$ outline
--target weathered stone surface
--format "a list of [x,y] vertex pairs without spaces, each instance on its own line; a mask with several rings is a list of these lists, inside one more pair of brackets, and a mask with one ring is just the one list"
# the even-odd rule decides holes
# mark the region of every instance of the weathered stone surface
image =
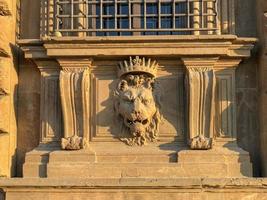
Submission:
[[3,191],[2,190],[1,188],[0,191],[0,200],[5,200],[5,195]]
[[11,15],[12,10],[10,9],[12,9],[10,5],[10,2],[12,1],[6,0],[0,0],[0,16],[3,15],[1,16],[6,16]]
[[19,76],[18,97],[18,110],[17,115],[18,121],[17,150],[17,176],[22,176],[22,166],[25,160],[25,153],[30,151],[39,145],[39,141],[40,131],[40,75],[38,70],[36,66],[31,63],[23,61],[25,62],[20,64]]
[[4,16],[0,16],[0,27],[2,27],[2,31],[0,33],[0,56],[3,57],[10,57],[11,55],[11,49],[10,45],[12,44],[8,43],[14,39],[11,36],[16,33],[11,32],[13,31],[15,27],[14,23],[13,18]]
[[0,155],[1,153],[0,162],[0,176],[7,176],[9,177],[15,174],[15,162],[16,154],[15,156],[17,126],[16,125],[16,104],[17,82],[16,60],[17,56],[17,49],[15,45],[15,37],[16,33],[15,28],[15,15],[10,15],[15,13],[16,5],[15,1],[11,0],[0,0],[0,25],[1,29],[0,34]]
[[92,61],[89,59],[85,59],[84,62],[75,60],[58,60],[62,68],[59,78],[60,88],[60,93],[61,101],[64,123],[64,138],[62,138],[61,145],[62,149],[69,150],[77,150],[85,148],[88,148],[89,132],[89,95],[90,81],[89,77],[91,64]]
[[105,200],[112,199],[142,199],[146,200],[159,199],[195,199],[199,200],[206,199],[217,199],[221,200],[230,199],[254,199],[261,200],[266,199],[267,196],[266,179],[243,179],[238,178],[232,179],[188,178],[172,178],[168,179],[154,178],[136,178],[92,179],[60,179],[50,178],[48,179],[42,179],[38,180],[34,179],[20,179],[14,180],[6,179],[0,180],[0,185],[6,193],[7,200],[16,200],[18,199],[25,200],[30,198],[43,200],[48,199],[61,199],[63,198],[68,200],[75,199],[101,199]]
[[258,1],[257,13],[258,17],[258,37],[260,38],[261,52],[259,52],[259,69],[258,73],[259,83],[259,113],[260,135],[261,157],[261,161],[262,173],[265,177],[267,174],[267,155],[266,151],[267,139],[267,126],[266,122],[267,118],[267,72],[267,53],[266,55],[267,49],[267,13],[267,2],[263,0],[259,0],[261,1]]
[[214,121],[215,97],[215,88],[216,80],[214,72],[214,66],[218,59],[219,58],[182,58],[183,61],[187,70],[186,75],[185,82],[187,97],[187,112],[188,117],[187,121],[188,125],[188,143],[191,149],[211,149],[213,140],[215,136],[213,132]]
[[157,140],[160,128],[159,128],[161,120],[160,110],[161,104],[161,89],[159,84],[156,80],[156,75],[159,64],[155,61],[137,56],[133,58],[131,56],[129,61],[126,60],[119,65],[118,70],[119,81],[117,87],[114,92],[114,108],[120,124],[116,125],[122,128],[120,129],[121,135],[119,136],[120,140],[131,146],[137,145],[141,146],[146,144],[148,142],[154,142]]
[[256,27],[255,22],[257,21],[256,18],[256,10],[257,12],[256,5],[257,5],[255,1],[247,0],[238,0],[236,1],[235,2],[235,15],[236,21],[235,25],[236,29],[236,34],[241,37],[256,37]]
[[257,105],[258,107],[258,102],[257,89],[251,88],[238,88],[237,91],[236,95],[237,103],[237,127],[238,135],[237,133],[238,144],[244,149],[250,152],[254,166],[255,176],[259,170],[260,161],[260,157],[259,153],[260,149],[259,142],[260,144],[259,135],[258,110]]
[[[179,136],[174,132],[172,139],[168,138],[170,143],[164,143],[163,133],[169,131],[169,127],[165,130],[159,129],[159,146],[155,143],[149,144],[146,152],[140,147],[136,146],[128,147],[128,155],[124,152],[116,139],[120,135],[121,130],[113,130],[114,126],[119,127],[115,122],[116,113],[113,108],[113,94],[116,77],[116,70],[117,60],[122,61],[126,59],[119,57],[110,60],[110,55],[126,55],[118,46],[126,43],[124,38],[107,39],[99,46],[97,38],[85,40],[82,46],[79,40],[70,40],[63,37],[59,39],[46,40],[44,45],[39,43],[33,48],[24,48],[28,56],[32,56],[37,59],[40,54],[32,54],[36,49],[37,45],[48,50],[43,52],[48,56],[53,56],[59,62],[59,66],[52,64],[40,65],[40,61],[35,61],[41,70],[47,69],[43,75],[50,77],[57,68],[61,70],[59,78],[62,109],[64,120],[64,137],[66,142],[65,149],[74,150],[80,149],[82,138],[90,142],[90,148],[95,154],[95,161],[91,163],[82,159],[77,163],[72,161],[77,152],[70,152],[71,156],[69,160],[59,162],[52,158],[60,158],[60,152],[50,153],[47,168],[47,177],[79,177],[81,172],[86,177],[197,177],[201,176],[216,177],[226,176],[230,177],[246,175],[251,177],[251,167],[248,154],[244,152],[246,159],[241,162],[243,155],[230,150],[226,157],[224,151],[218,151],[217,159],[222,162],[214,163],[201,160],[201,155],[195,155],[196,163],[189,163],[182,159],[184,154],[176,149],[183,146],[183,139],[187,136],[185,131]],[[185,120],[176,115],[163,115],[163,125],[167,120],[171,126],[173,124],[190,122],[189,139],[197,139],[193,144],[192,149],[211,149],[211,140],[224,139],[234,140],[236,135],[235,130],[235,120],[231,122],[221,122],[230,127],[223,136],[214,131],[214,113],[215,101],[227,101],[228,104],[232,104],[232,109],[223,120],[227,120],[229,114],[231,119],[235,119],[235,104],[234,96],[235,90],[233,86],[235,78],[233,69],[237,66],[242,57],[247,57],[252,46],[250,42],[255,40],[237,39],[231,36],[212,38],[207,36],[199,38],[189,36],[182,39],[174,38],[175,41],[162,38],[156,42],[150,37],[140,41],[135,38],[131,39],[134,44],[124,47],[133,52],[142,51],[148,52],[145,46],[149,46],[152,40],[154,42],[153,53],[154,57],[159,50],[164,57],[164,64],[157,66],[160,70],[159,81],[162,81],[173,74],[179,82],[170,82],[164,85],[168,94],[167,98],[178,100],[183,97],[184,92],[175,89],[185,87],[182,80],[186,68],[188,75],[187,83],[190,87],[186,88],[191,96],[187,103],[191,107],[189,117]],[[143,91],[137,89],[144,84],[151,86],[154,106],[157,100],[156,88],[153,88],[153,81],[143,79],[139,74],[145,72],[154,76],[155,70],[145,71],[142,67],[135,69],[135,63],[134,59],[129,65],[124,62],[120,69],[121,74],[133,72],[133,77],[122,77],[121,84],[117,85],[122,92],[120,98],[125,101],[120,101],[117,114],[121,115],[126,123],[134,121],[140,122],[145,120],[134,118],[134,112],[138,112],[130,105],[135,103],[133,91],[137,91],[142,101],[146,98]],[[192,57],[182,57],[182,61],[176,64],[174,59],[167,55],[174,47],[176,56],[186,54],[181,48],[187,40],[190,44],[187,47]],[[216,77],[219,73],[220,79],[219,86],[223,87],[221,82],[226,81],[228,89],[219,91],[226,91],[227,95],[222,95],[218,99],[215,91]],[[81,56],[90,55],[89,51],[96,56],[96,63],[91,63],[91,59],[83,57],[79,58],[75,55],[79,52]],[[47,105],[46,97],[51,93],[41,90],[41,105]],[[153,148],[163,148],[157,163],[153,154]],[[220,54],[217,56],[203,56],[203,51],[211,51],[210,47],[217,47],[212,54]],[[34,166],[33,174],[29,172],[28,177],[38,177],[38,164]],[[145,111],[154,111],[149,115],[148,121],[156,111],[155,106]],[[165,151],[172,145],[178,145],[172,152]],[[96,143],[103,147],[105,152],[94,148]],[[173,110],[180,109],[180,114],[185,111],[180,107],[170,106]],[[42,88],[50,88],[49,83],[44,81]],[[133,84],[132,90],[127,90],[131,84],[135,82],[139,84]],[[206,151],[207,155],[213,156],[213,151]],[[136,63],[142,63],[144,59],[136,59]],[[47,148],[49,144],[41,142],[42,146]],[[172,156],[178,151],[178,159]],[[227,42],[228,46],[219,43],[223,41]],[[166,48],[162,49],[162,44],[166,44]],[[86,73],[90,67],[90,76]],[[179,84],[177,88],[170,84]],[[41,123],[49,125],[46,120]],[[171,66],[176,66],[176,72]],[[209,171],[211,165],[214,171]],[[165,101],[164,107],[169,106]],[[56,142],[55,137],[50,140]],[[102,52],[102,57],[97,57]],[[169,155],[169,160],[164,160]],[[103,48],[106,44],[109,48]],[[63,50],[66,54],[63,58]],[[128,102],[124,103],[128,96]],[[158,128],[155,122],[154,128]],[[107,142],[111,142],[108,148]],[[150,64],[145,66],[156,66]],[[51,94],[51,98],[56,93]],[[230,93],[230,98],[226,97]],[[25,166],[29,165],[26,161]],[[224,58],[227,54],[228,58]],[[101,114],[106,110],[105,114]],[[125,112],[128,108],[129,112]]]

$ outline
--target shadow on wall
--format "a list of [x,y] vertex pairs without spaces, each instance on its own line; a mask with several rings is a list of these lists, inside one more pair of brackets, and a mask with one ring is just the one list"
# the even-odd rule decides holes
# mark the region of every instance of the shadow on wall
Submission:
[[22,167],[25,160],[25,154],[30,151],[39,145],[40,129],[40,73],[37,68],[33,63],[28,62],[22,58],[22,54],[21,56],[19,72],[18,100],[17,115],[17,124],[18,122],[17,130],[17,160],[16,164],[17,170],[17,176],[22,178]]
[[[177,86],[181,81],[177,80],[178,76],[174,80],[172,75],[170,76],[162,76],[158,79],[163,85],[162,89],[166,90],[162,96],[162,107],[160,110],[162,117],[162,121],[160,124],[161,128],[159,134],[159,141],[161,137],[168,138],[166,137],[173,138],[176,143],[178,138],[183,138],[184,130],[184,101],[181,97],[183,92],[183,85]],[[93,135],[90,137],[96,138],[100,136],[107,137],[111,134],[113,138],[120,139],[118,138],[123,137],[122,132],[125,127],[124,123],[120,120],[120,116],[117,115],[115,111],[114,104],[115,99],[114,92],[119,82],[119,79],[117,79],[108,84],[108,89],[109,93],[107,97],[101,102],[97,102],[93,109],[99,109],[99,111],[95,110],[93,111],[93,115],[92,124],[95,124],[96,128],[93,128]],[[176,91],[181,94],[178,94],[172,91]],[[183,77],[179,77],[181,78],[183,83]],[[97,99],[97,101],[102,101],[98,99]]]
[[258,76],[256,59],[254,55],[254,58],[249,59],[244,62],[242,62],[236,71],[236,94],[237,116],[237,137],[238,145],[245,150],[249,152],[251,157],[251,161],[253,164],[253,176],[257,177],[261,176],[261,169],[260,146],[259,124],[258,108],[258,91],[257,76]]
[[5,200],[5,192],[3,191],[4,190],[0,188],[0,200]]
[[[251,175],[254,175],[250,173],[251,171],[250,164],[248,164],[252,161],[250,161],[250,157],[247,157],[246,155],[247,151],[246,153],[242,148],[240,148],[233,144],[233,142],[228,142],[228,143],[223,146],[223,147],[228,149],[239,154],[240,154],[238,161],[238,162],[240,165],[240,172],[243,176],[247,177],[251,177]],[[252,167],[253,169],[253,166]]]

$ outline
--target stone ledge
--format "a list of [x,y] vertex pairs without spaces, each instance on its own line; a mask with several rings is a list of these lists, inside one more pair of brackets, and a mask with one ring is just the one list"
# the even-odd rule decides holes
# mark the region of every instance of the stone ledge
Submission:
[[18,43],[25,53],[25,57],[34,59],[43,58],[66,57],[66,56],[75,57],[79,56],[80,57],[112,57],[116,56],[119,57],[132,55],[155,56],[196,56],[215,56],[213,55],[235,58],[244,58],[250,56],[250,51],[258,40],[255,38],[240,38],[234,35],[204,35],[200,36],[189,36],[155,37],[151,36],[145,37],[138,36],[138,37],[96,37],[74,38],[70,37],[54,38],[55,37],[41,40],[19,40]]
[[135,187],[140,188],[156,188],[160,187],[171,188],[202,188],[235,189],[241,188],[244,189],[263,189],[267,191],[267,178],[79,178],[73,179],[75,178],[0,178],[0,188],[3,188],[5,190],[9,189],[22,188],[37,188],[41,189],[54,188],[85,188],[111,188],[118,187],[122,188],[126,187],[135,188]]

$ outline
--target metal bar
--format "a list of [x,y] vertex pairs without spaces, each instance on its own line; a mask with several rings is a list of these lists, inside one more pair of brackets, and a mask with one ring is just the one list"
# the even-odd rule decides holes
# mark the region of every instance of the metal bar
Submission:
[[74,11],[74,7],[73,0],[71,0],[71,29],[74,29],[73,19]]
[[[199,29],[191,28],[177,28],[175,29],[146,29],[148,31],[162,32],[171,31],[200,31],[217,30],[217,28],[207,29],[209,28],[197,28]],[[111,32],[122,31],[129,32],[129,29],[97,29],[82,29],[84,30],[76,29],[60,29],[60,31],[65,32],[69,31],[74,32],[80,32],[78,31],[86,32],[90,32],[97,31],[102,32],[100,31],[107,32]],[[131,32],[137,32],[144,31],[145,29],[132,29]]]
[[117,0],[115,0],[115,10],[114,8],[115,12],[114,14],[115,20],[114,18],[115,23],[114,21],[115,25],[116,26],[114,26],[116,30],[117,28]]
[[177,1],[173,0],[172,3],[172,7],[173,5],[172,10],[172,28],[173,28],[177,27],[175,25],[175,2]]
[[[68,18],[72,15],[68,15],[66,14],[64,15],[58,15],[56,16],[64,18]],[[203,16],[218,16],[215,13],[209,14],[204,13]],[[84,15],[73,15],[73,18],[79,18],[84,17]],[[159,15],[153,14],[147,14],[147,17],[156,17]],[[109,18],[114,16],[112,15],[105,15],[101,17],[105,18]],[[188,16],[187,14],[175,14],[175,16]],[[99,15],[86,15],[86,17],[96,17]],[[171,14],[166,14],[164,15],[161,16],[171,17],[173,15]],[[128,17],[128,15],[117,15],[117,17]],[[130,15],[133,17],[142,17],[142,15]],[[189,14],[189,16],[195,16],[194,14]]]
[[201,20],[201,25],[199,26],[203,28],[204,27],[205,27],[204,11],[204,2],[205,1],[201,0],[201,10],[199,11]]
[[103,4],[102,0],[100,0],[100,29],[103,29]]
[[147,26],[146,25],[146,16],[147,18],[146,13],[147,15],[146,10],[146,0],[144,0],[144,8],[143,6],[144,10],[144,27],[145,31]]
[[[133,35],[140,35],[141,32],[172,32],[183,32],[187,35],[190,30],[194,35],[205,34],[218,34],[220,29],[219,25],[218,4],[218,0],[104,0],[76,0],[62,1],[56,0],[52,0],[54,3],[53,7],[50,6],[51,0],[48,0],[46,5],[47,19],[48,21],[46,25],[49,29],[50,20],[50,12],[52,12],[52,26],[54,31],[64,32],[64,35],[77,36],[94,36],[98,32],[106,32],[110,33],[115,32],[121,32],[118,34],[122,36],[122,32],[130,32],[135,34]],[[151,28],[147,28],[148,17],[152,17],[158,20],[157,27]],[[162,20],[164,16],[170,19],[172,24],[171,28],[166,28],[162,29]],[[147,13],[148,3],[153,3],[157,6],[158,12],[150,14]],[[113,4],[115,12],[104,15],[104,6],[112,3]],[[104,20],[108,18],[114,18],[115,27],[110,28],[108,26],[104,28]],[[120,2],[128,5],[128,13],[124,14],[118,12],[120,8]],[[225,14],[229,8],[229,3],[224,1],[224,16],[227,20],[227,26],[229,26],[229,16]],[[128,28],[122,28],[119,24],[121,18],[128,19],[129,24]],[[168,7],[173,6],[169,13],[162,13],[161,10],[164,2]],[[65,26],[60,26],[59,20],[63,20]],[[62,14],[59,9],[59,7],[64,5]],[[97,5],[98,5],[100,10],[98,14],[96,13]],[[99,18],[99,26],[97,26],[96,19]],[[143,20],[144,26],[141,28],[141,20]],[[89,6],[93,10],[89,12],[88,8]],[[181,18],[181,20],[179,19],[176,24],[177,17]],[[141,5],[144,10],[141,13]],[[77,8],[79,8],[79,12],[75,12]],[[186,27],[183,23],[187,23]],[[177,12],[178,10],[182,12]]]
[[161,26],[161,0],[158,0],[158,27],[160,30]]
[[131,31],[132,27],[132,18],[131,5],[131,0],[128,0],[128,12],[129,18],[128,16],[129,22],[129,28]]
[[187,28],[190,28],[190,2],[191,1],[187,0]]

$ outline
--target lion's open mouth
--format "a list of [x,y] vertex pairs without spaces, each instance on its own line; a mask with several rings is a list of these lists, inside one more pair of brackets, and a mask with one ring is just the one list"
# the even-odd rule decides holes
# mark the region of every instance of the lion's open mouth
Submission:
[[130,125],[137,124],[135,123],[140,123],[144,125],[146,125],[148,123],[148,119],[142,120],[137,119],[132,121],[132,120],[127,119],[127,123]]

